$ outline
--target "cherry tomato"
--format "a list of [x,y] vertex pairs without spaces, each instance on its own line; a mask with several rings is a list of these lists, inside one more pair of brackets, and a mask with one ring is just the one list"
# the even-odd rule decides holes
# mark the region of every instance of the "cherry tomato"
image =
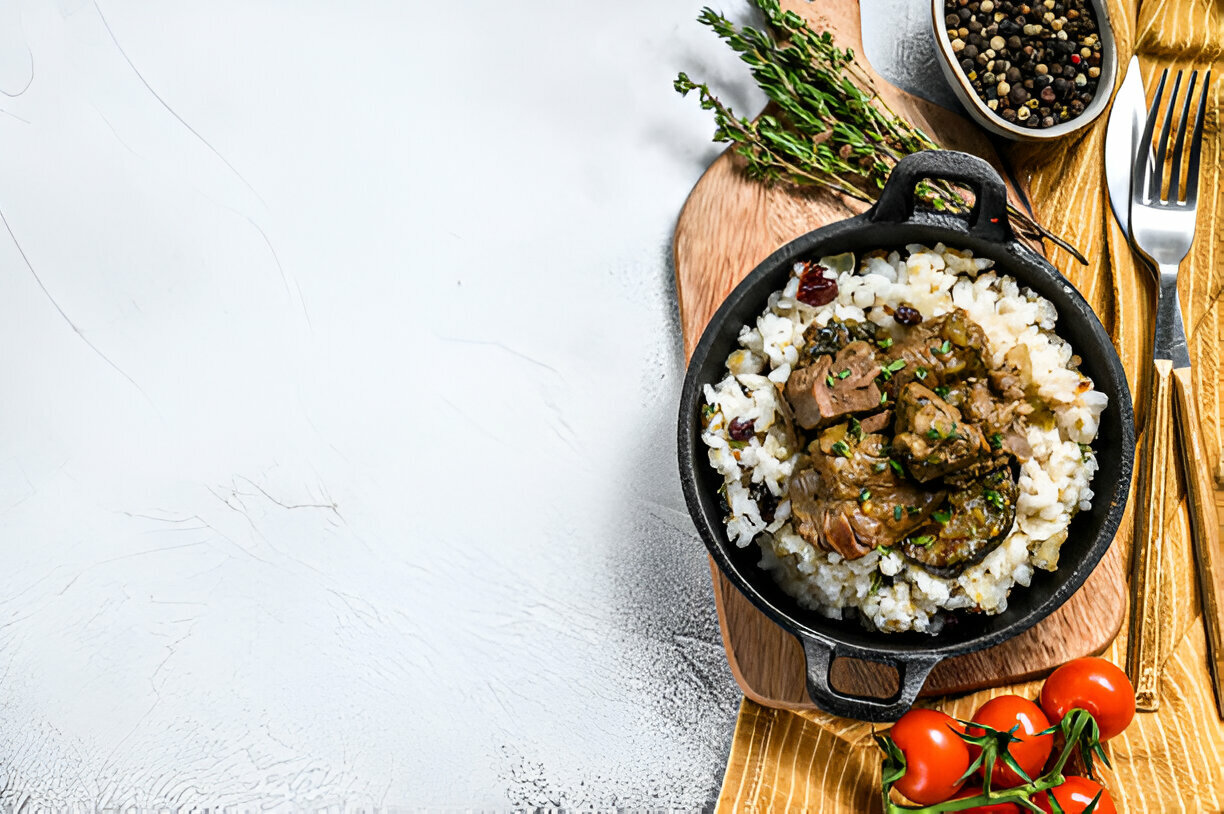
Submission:
[[[1005,732],[1019,725],[1014,735],[1020,741],[1009,745],[1010,753],[1022,769],[1033,779],[1040,774],[1053,747],[1053,735],[1033,736],[1049,727],[1049,723],[1041,708],[1031,701],[1016,695],[1003,695],[990,700],[979,709],[972,719],[973,723],[981,724]],[[1004,764],[1002,760],[996,760],[992,777],[992,788],[1010,788],[1025,783],[1023,779]],[[981,736],[985,730],[970,726],[967,734]],[[971,746],[972,757],[976,758],[981,749]]]
[[1135,715],[1135,700],[1133,686],[1121,669],[1103,658],[1086,657],[1073,660],[1055,670],[1046,681],[1041,692],[1041,706],[1051,721],[1058,722],[1074,708],[1081,708],[1092,714],[1098,724],[1100,740],[1105,741],[1123,732]]
[[915,803],[926,805],[942,802],[952,797],[964,785],[960,779],[971,763],[968,746],[958,735],[962,726],[946,714],[932,709],[912,709],[898,720],[888,733],[906,757],[906,773],[895,783],[895,788]]
[[[1005,802],[963,809],[959,814],[1024,814],[1017,803]],[[981,794],[983,789],[979,786],[967,786],[957,795],[956,799],[968,798]]]
[[1061,807],[1064,814],[1082,814],[1098,793],[1102,795],[1093,814],[1116,814],[1116,809],[1108,792],[1101,786],[1093,781],[1083,777],[1071,776],[1058,786],[1054,787],[1050,792],[1043,792],[1034,796],[1033,800],[1045,813],[1050,814],[1054,810],[1048,798],[1051,793]]

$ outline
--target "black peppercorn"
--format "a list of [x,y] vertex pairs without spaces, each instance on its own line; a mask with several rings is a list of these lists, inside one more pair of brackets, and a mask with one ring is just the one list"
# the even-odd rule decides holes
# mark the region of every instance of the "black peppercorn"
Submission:
[[943,0],[949,40],[959,40],[957,58],[975,94],[1001,119],[1028,128],[1047,128],[1080,115],[1098,92],[1102,49],[1095,13],[1087,0]]

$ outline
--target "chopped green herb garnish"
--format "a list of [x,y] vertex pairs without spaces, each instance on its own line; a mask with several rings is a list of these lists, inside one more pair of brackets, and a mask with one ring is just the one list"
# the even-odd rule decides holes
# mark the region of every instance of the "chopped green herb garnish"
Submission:
[[887,403],[888,396],[887,392],[881,392],[880,404],[882,405]]
[[871,497],[871,493],[866,487],[862,487],[858,496],[859,503],[864,503],[868,501]]
[[920,507],[911,505],[906,507],[906,511],[911,515],[918,515],[921,511]]
[[924,367],[920,367],[916,370],[915,374],[920,381],[926,379],[928,372]]
[[835,382],[831,375],[826,375],[825,380],[826,385],[831,389],[834,386]]
[[990,447],[994,450],[999,450],[1002,448],[1003,440],[1001,433],[996,432],[990,435],[989,440]]
[[938,354],[945,355],[949,353],[952,346],[950,341],[945,339],[941,345],[937,346],[932,346],[931,350]]
[[857,440],[861,441],[864,434],[860,423],[856,418],[851,417],[849,425],[848,434],[852,436]]
[[938,386],[932,389],[939,397],[946,400],[949,394],[949,388],[945,386]]
[[846,369],[836,374],[838,378],[843,380],[847,378],[851,373],[850,369]]
[[900,463],[894,459],[890,459],[888,463],[891,468],[898,474],[903,474],[903,470]]
[[888,337],[877,341],[878,346],[883,349],[888,349],[893,345],[894,341],[892,338]]
[[707,422],[717,413],[717,408],[713,405],[709,404],[705,404],[702,408],[702,419]]
[[932,517],[941,524],[947,524],[951,518],[950,512],[943,510],[939,510],[932,513]]
[[1003,510],[1004,501],[1002,496],[998,491],[991,489],[985,489],[983,492],[983,496],[996,510]]
[[903,512],[902,506],[898,505],[894,507],[893,512],[893,516],[895,521],[901,521]]
[[729,443],[730,448],[738,450],[747,447],[747,441],[735,440],[730,440]]
[[850,457],[849,447],[845,442],[840,440],[833,443],[830,450],[836,455],[843,457]]
[[945,437],[946,439],[951,440],[958,440],[962,437],[957,431],[957,424],[954,422],[950,431]]
[[881,462],[877,462],[872,465],[872,471],[876,473],[880,473],[884,471],[887,467],[886,463]]
[[922,547],[929,547],[934,544],[936,538],[931,535],[921,535],[913,537],[907,539],[909,543]]
[[872,581],[868,596],[876,594],[882,586],[883,582],[883,577],[879,571],[874,571],[872,577]]
[[878,553],[882,556],[886,556],[892,552],[892,548],[887,546],[877,545],[873,550]]
[[939,440],[943,438],[942,434],[940,432],[937,427],[932,426],[925,434],[928,439],[935,440]]
[[1081,453],[1081,461],[1087,462],[1094,453],[1090,445],[1081,443],[1079,446]]
[[906,364],[905,359],[896,359],[884,368],[891,373],[894,373],[904,368]]

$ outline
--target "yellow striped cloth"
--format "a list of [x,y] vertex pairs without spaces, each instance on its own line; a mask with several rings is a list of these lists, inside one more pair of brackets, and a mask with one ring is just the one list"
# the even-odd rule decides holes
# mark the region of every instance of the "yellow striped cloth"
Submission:
[[[1166,520],[1173,532],[1164,570],[1172,610],[1159,713],[1140,713],[1127,731],[1107,745],[1114,768],[1103,777],[1121,812],[1224,812],[1224,729],[1216,710],[1206,667],[1205,642],[1190,550],[1182,484],[1175,483],[1184,501]],[[1111,14],[1123,66],[1134,49],[1140,54],[1146,86],[1151,90],[1163,67],[1213,67],[1216,79],[1209,101],[1196,249],[1183,267],[1181,287],[1207,452],[1213,471],[1224,476],[1221,444],[1224,434],[1221,339],[1224,334],[1224,309],[1215,307],[1224,286],[1224,224],[1222,208],[1219,118],[1224,77],[1224,0],[1120,0],[1111,0]],[[1028,183],[1039,216],[1054,232],[1067,236],[1094,261],[1081,267],[1060,250],[1050,257],[1083,292],[1112,333],[1136,394],[1144,394],[1151,343],[1153,288],[1134,263],[1109,212],[1102,170],[1105,118],[1054,148],[1017,145],[1006,156]],[[720,812],[816,811],[833,814],[879,811],[880,755],[871,738],[871,726],[818,713],[797,713],[763,707],[745,699],[742,703],[718,806]],[[988,698],[1009,692],[1036,698],[1040,681],[935,701],[931,705],[965,719]],[[1125,629],[1104,655],[1118,664],[1125,662]]]

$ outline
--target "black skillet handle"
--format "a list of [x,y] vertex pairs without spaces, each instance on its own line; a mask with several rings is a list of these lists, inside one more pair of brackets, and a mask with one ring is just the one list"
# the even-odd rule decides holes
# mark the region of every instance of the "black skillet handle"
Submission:
[[868,214],[872,222],[901,223],[911,219],[915,209],[915,188],[918,182],[926,178],[961,183],[973,190],[977,199],[968,219],[968,230],[971,235],[995,242],[1007,243],[1015,239],[1008,219],[1006,186],[996,170],[982,159],[963,152],[931,150],[908,155],[894,166],[876,204]]
[[[872,722],[894,722],[910,709],[922,688],[929,673],[943,658],[934,654],[895,655],[846,650],[841,646],[821,638],[799,634],[806,658],[807,685],[810,697],[823,710],[843,717]],[[850,695],[839,692],[830,685],[829,672],[834,658],[841,656],[859,658],[891,665],[898,670],[899,690],[890,698],[883,699]]]

